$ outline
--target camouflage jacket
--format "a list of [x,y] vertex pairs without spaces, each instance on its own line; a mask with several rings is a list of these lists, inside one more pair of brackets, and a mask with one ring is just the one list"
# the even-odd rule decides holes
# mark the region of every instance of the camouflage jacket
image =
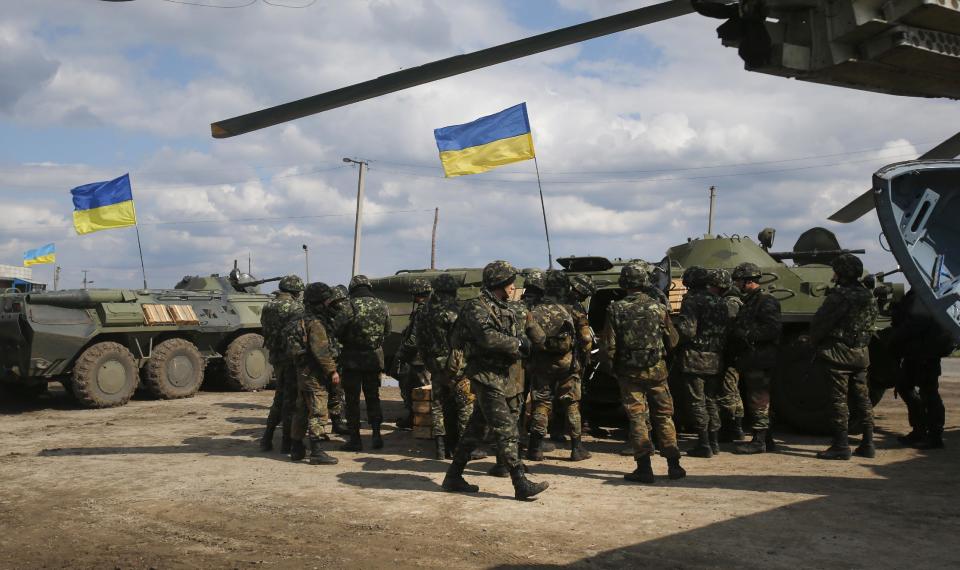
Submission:
[[416,342],[420,353],[426,367],[432,372],[444,370],[451,351],[451,335],[461,307],[455,295],[443,295],[435,293],[425,305],[422,318],[417,321],[416,328]]
[[530,312],[532,316],[532,322],[527,325],[527,334],[531,339],[533,347],[530,358],[530,364],[536,368],[573,368],[573,354],[578,342],[578,337],[573,312],[570,307],[551,297],[545,297],[542,302],[534,306]]
[[734,347],[738,360],[738,367],[742,369],[767,369],[776,366],[777,349],[782,329],[780,302],[776,298],[760,289],[756,289],[743,295],[743,304],[731,326],[731,343]]
[[425,314],[426,303],[416,303],[410,315],[409,322],[401,333],[401,338],[397,356],[401,361],[413,365],[423,365],[424,362],[419,350],[419,346],[417,338],[418,330]]
[[298,366],[306,369],[320,378],[326,380],[337,371],[335,339],[328,333],[329,320],[326,316],[317,314],[307,310],[302,321],[303,325],[304,343],[307,350],[303,356],[297,359]]
[[731,323],[736,318],[741,308],[744,304],[740,291],[735,287],[731,287],[723,293],[723,299],[726,305],[728,313],[728,317]]
[[388,306],[384,301],[372,296],[364,296],[351,297],[349,301],[350,307],[349,319],[344,323],[338,339],[342,346],[341,363],[344,368],[368,371],[382,371],[384,367],[382,345],[391,328]]
[[477,298],[465,302],[458,316],[455,338],[462,345],[466,361],[465,374],[472,380],[506,389],[505,385],[510,375],[510,368],[520,360],[520,335],[523,334],[520,318],[507,302],[496,298],[490,291],[483,289]]
[[810,341],[816,348],[818,357],[837,365],[858,368],[869,366],[868,347],[878,315],[878,307],[873,292],[857,283],[852,285],[841,285],[831,289],[824,302],[815,314],[810,326]]
[[290,363],[285,350],[285,340],[283,332],[292,315],[303,311],[303,305],[291,293],[281,292],[263,307],[260,320],[264,339],[264,345],[268,350],[270,362],[275,366],[281,366]]
[[658,300],[642,292],[637,292],[610,304],[607,308],[606,319],[601,342],[603,357],[611,364],[616,375],[655,380],[664,380],[668,376],[664,359],[668,351],[677,346],[678,334],[672,323],[666,307]]
[[726,302],[720,297],[704,289],[689,291],[683,298],[676,325],[684,351],[682,359],[682,367],[684,372],[700,374],[715,374],[722,370],[722,354],[725,348],[727,331],[730,320]]

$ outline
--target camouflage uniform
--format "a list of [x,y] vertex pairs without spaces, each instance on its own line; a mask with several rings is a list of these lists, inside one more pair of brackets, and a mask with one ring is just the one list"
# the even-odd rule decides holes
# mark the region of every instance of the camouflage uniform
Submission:
[[382,345],[391,328],[388,308],[385,302],[373,296],[370,281],[365,276],[357,275],[350,282],[350,310],[349,319],[344,325],[339,339],[342,345],[341,364],[343,371],[343,383],[346,399],[346,413],[348,425],[351,432],[350,439],[343,449],[350,451],[361,450],[360,435],[360,395],[362,390],[366,403],[367,417],[373,431],[373,444],[375,448],[382,447],[380,428],[383,418],[379,394],[380,376],[384,367]]
[[684,350],[681,359],[683,385],[687,388],[688,401],[694,428],[698,431],[699,443],[691,454],[709,457],[718,449],[718,435],[720,424],[717,400],[723,381],[723,365],[722,360],[729,318],[726,304],[722,298],[705,288],[709,273],[703,268],[691,268],[691,273],[688,280],[691,288],[683,298],[676,325]]
[[873,457],[873,416],[867,381],[867,371],[870,363],[868,347],[878,313],[878,307],[873,293],[858,282],[863,270],[862,261],[850,254],[842,254],[832,262],[839,286],[832,288],[810,324],[810,340],[815,348],[814,373],[826,378],[831,391],[833,443],[829,449],[817,455],[823,459],[849,459],[850,453],[847,435],[849,415],[848,403],[862,420],[863,440],[857,451],[858,455]]
[[302,280],[294,275],[285,277],[281,281],[281,288],[276,297],[264,306],[261,313],[262,333],[269,360],[274,370],[276,382],[274,396],[268,416],[266,429],[260,441],[262,451],[271,451],[273,434],[277,426],[282,425],[282,452],[288,453],[291,441],[291,425],[297,395],[296,373],[292,360],[286,356],[282,331],[287,323],[294,315],[299,316],[303,310],[299,297],[304,288]]
[[[436,450],[440,459],[444,458],[447,449],[452,450],[465,430],[473,409],[473,396],[470,390],[470,382],[463,374],[463,360],[451,354],[450,338],[460,310],[460,304],[456,298],[458,284],[452,275],[444,274],[436,279],[434,293],[426,305],[422,319],[418,321],[416,332],[417,344],[426,367],[429,372],[432,389],[431,413],[432,417],[432,434],[444,448]],[[448,412],[456,419],[450,423],[457,427],[448,439],[446,425]]]
[[[325,312],[328,325],[328,332],[333,340],[339,364],[339,355],[342,349],[342,345],[339,340],[344,326],[350,317],[351,309],[347,288],[342,285],[337,285],[331,289],[329,296],[329,303]],[[331,420],[333,432],[342,435],[349,435],[349,430],[345,418],[345,395],[342,383],[330,386],[328,404],[328,410]]]
[[[721,423],[722,437],[724,433],[730,441],[742,438],[742,426],[744,415],[744,408],[740,392],[740,376],[737,369],[734,365],[734,359],[730,352],[730,345],[728,341],[724,348],[724,361],[725,365],[720,392],[717,399],[717,404]],[[743,303],[738,289],[732,285],[732,279],[730,273],[724,269],[716,269],[711,272],[711,284],[719,289],[728,311],[729,323],[735,319]]]
[[399,383],[401,394],[408,416],[398,421],[398,427],[405,428],[412,427],[413,412],[412,407],[412,393],[414,388],[430,385],[430,373],[426,368],[420,353],[417,337],[417,329],[424,316],[426,301],[432,290],[431,285],[426,280],[417,278],[411,285],[411,293],[414,298],[414,306],[407,325],[401,333],[400,345],[396,356],[397,362],[407,366],[397,366],[400,371],[397,378]]
[[677,444],[676,430],[672,419],[674,408],[667,381],[668,373],[665,359],[668,350],[676,346],[678,337],[665,305],[641,291],[649,280],[649,274],[640,264],[626,265],[621,272],[620,285],[629,292],[624,299],[613,302],[608,306],[601,344],[605,363],[609,364],[618,381],[622,402],[630,423],[630,442],[633,447],[637,470],[625,476],[628,480],[649,483],[654,481],[650,460],[654,447],[650,437],[648,425],[652,424],[658,440],[661,455],[669,460],[671,478],[680,478],[686,474],[679,465],[680,453]]

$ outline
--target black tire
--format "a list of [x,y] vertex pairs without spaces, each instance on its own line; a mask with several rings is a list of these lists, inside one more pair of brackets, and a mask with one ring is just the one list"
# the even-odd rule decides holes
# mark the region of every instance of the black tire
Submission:
[[70,387],[77,400],[82,406],[90,408],[100,408],[121,406],[127,403],[133,395],[139,382],[137,362],[130,351],[122,345],[114,342],[101,342],[91,346],[82,353],[74,365]]
[[244,391],[255,391],[263,389],[269,384],[272,379],[273,369],[269,362],[267,350],[263,346],[264,342],[263,337],[256,333],[248,333],[237,338],[230,343],[224,355],[224,379],[227,386],[232,389]]
[[205,362],[195,345],[185,339],[173,338],[162,342],[154,348],[150,358],[144,369],[144,386],[153,395],[162,399],[174,399],[192,397],[199,389],[203,380]]

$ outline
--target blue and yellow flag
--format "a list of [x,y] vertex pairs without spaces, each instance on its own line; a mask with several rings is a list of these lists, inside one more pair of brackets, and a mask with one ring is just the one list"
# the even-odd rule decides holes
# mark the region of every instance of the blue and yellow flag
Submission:
[[442,165],[446,176],[451,177],[484,172],[500,166],[515,162],[532,159],[535,155],[529,120],[525,102],[495,114],[481,118],[469,123],[444,127],[434,131]]
[[129,175],[129,173],[110,181],[92,183],[77,187],[71,190],[74,206],[74,224],[78,234],[85,234],[107,229],[126,227],[135,225],[137,221]]
[[33,265],[46,264],[52,264],[56,262],[55,245],[51,243],[38,248],[29,250],[23,253],[23,266],[28,267]]

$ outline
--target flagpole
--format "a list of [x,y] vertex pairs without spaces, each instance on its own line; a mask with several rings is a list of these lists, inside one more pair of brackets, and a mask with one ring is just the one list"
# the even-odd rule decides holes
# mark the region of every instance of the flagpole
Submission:
[[534,161],[536,172],[540,199],[545,231],[548,254],[548,269],[553,269],[552,260],[553,260],[547,219],[545,209],[543,193],[538,164],[536,156],[534,156]]
[[143,257],[142,248],[138,224],[134,224],[136,232],[139,253],[142,272],[143,280],[143,287],[145,291],[148,288]]

